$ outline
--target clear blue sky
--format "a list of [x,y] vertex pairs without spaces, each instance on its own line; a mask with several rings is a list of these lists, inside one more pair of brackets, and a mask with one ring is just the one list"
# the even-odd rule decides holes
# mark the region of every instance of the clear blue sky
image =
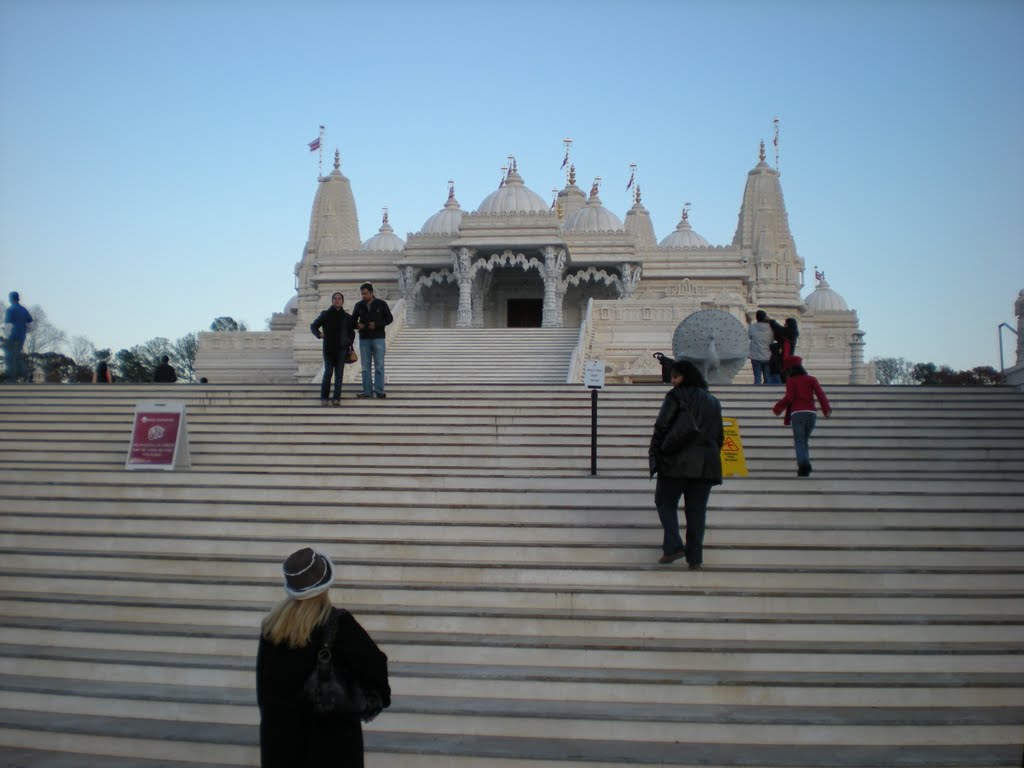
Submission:
[[376,233],[385,204],[395,230],[404,238],[444,204],[448,178],[468,211],[496,186],[506,155],[514,153],[527,185],[545,197],[562,184],[562,137],[571,137],[580,186],[603,176],[602,200],[621,217],[631,204],[625,186],[633,162],[659,239],[675,228],[683,202],[692,202],[691,223],[712,244],[731,243],[747,171],[756,164],[759,140],[771,140],[772,118],[781,118],[781,174],[792,230],[811,285],[816,264],[859,315],[869,356],[898,356],[962,367],[998,363],[997,324],[1010,320],[1024,274],[1024,2],[1013,1],[703,2],[344,2],[0,0],[0,291],[21,290],[26,305],[40,304],[59,328],[115,349],[206,328],[215,316],[230,315],[257,329],[293,295],[293,269],[306,239],[318,166],[306,145],[326,123],[325,168],[336,146],[355,193],[363,240]]

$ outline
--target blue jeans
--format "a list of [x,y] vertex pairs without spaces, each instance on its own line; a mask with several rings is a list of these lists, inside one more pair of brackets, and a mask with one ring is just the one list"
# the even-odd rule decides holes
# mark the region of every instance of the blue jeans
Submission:
[[679,533],[678,510],[679,500],[683,497],[686,525],[686,559],[689,564],[700,565],[703,561],[703,550],[707,505],[712,485],[707,481],[694,479],[672,478],[664,478],[659,475],[655,493],[655,503],[663,530],[663,554],[670,555],[685,547]]
[[321,384],[320,396],[322,400],[328,399],[332,375],[334,376],[334,383],[333,400],[340,400],[343,376],[348,349],[346,347],[332,354],[325,352],[323,356],[324,360],[324,372]]
[[27,365],[24,358],[23,351],[24,339],[7,339],[4,344],[6,372],[8,383],[14,383],[22,379],[27,379],[28,375]]
[[798,412],[791,415],[791,424],[793,433],[796,456],[798,466],[810,464],[809,449],[809,439],[816,423],[816,412]]
[[771,376],[769,360],[762,361],[750,359],[753,372],[754,380],[754,385],[763,384],[769,384],[769,377]]
[[385,338],[364,339],[360,338],[359,344],[361,361],[362,385],[362,392],[367,395],[371,395],[371,363],[373,370],[373,382],[372,393],[385,393],[385,369],[384,364],[386,345]]

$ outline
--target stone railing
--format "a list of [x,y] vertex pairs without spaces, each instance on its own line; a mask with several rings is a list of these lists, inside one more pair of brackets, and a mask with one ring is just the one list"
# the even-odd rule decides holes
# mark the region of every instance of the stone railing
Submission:
[[589,348],[593,325],[593,312],[594,298],[588,300],[583,320],[581,324],[577,344],[572,354],[566,383],[582,383],[584,366]]

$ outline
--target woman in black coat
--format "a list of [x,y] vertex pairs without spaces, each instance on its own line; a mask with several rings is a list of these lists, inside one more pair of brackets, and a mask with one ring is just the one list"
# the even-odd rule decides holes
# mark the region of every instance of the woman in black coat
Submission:
[[[382,709],[391,705],[386,656],[349,612],[331,606],[328,591],[334,579],[333,565],[327,556],[307,547],[292,554],[284,563],[286,598],[263,619],[258,652],[256,682],[260,719],[261,768],[360,768],[364,765],[361,723],[359,715],[317,715],[302,689],[316,666],[317,654],[324,642],[325,633],[332,622],[337,624],[332,650],[335,670],[348,669],[364,691],[377,693]],[[364,714],[368,722],[381,710]]]
[[[720,402],[707,391],[707,384],[701,372],[690,361],[675,361],[670,368],[673,387],[666,395],[656,421],[649,448],[649,466],[651,476],[658,475],[655,497],[656,506],[663,529],[663,554],[658,563],[667,564],[684,557],[691,569],[701,568],[703,561],[703,544],[707,504],[712,486],[722,483],[721,449],[724,439]],[[680,497],[684,500],[686,524],[686,541],[684,545],[679,533],[678,508]]]

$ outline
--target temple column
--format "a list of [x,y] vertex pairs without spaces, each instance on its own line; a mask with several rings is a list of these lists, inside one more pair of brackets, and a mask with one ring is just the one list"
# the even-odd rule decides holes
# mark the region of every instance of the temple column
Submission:
[[474,288],[472,302],[472,307],[473,327],[480,328],[485,327],[484,309],[485,299],[489,295],[493,277],[493,273],[484,271],[474,280]]
[[458,253],[453,257],[453,273],[458,283],[459,289],[459,303],[457,313],[456,327],[463,328],[471,328],[473,324],[472,299],[472,284],[473,280],[471,263],[473,252],[467,248],[460,248]]
[[562,319],[560,284],[565,268],[565,251],[557,251],[553,246],[545,246],[544,251],[544,267],[542,273],[544,288],[542,327],[561,327]]
[[863,340],[865,332],[858,330],[853,333],[853,341],[850,343],[851,355],[850,373],[849,384],[866,384],[866,380],[864,362],[864,350],[865,344]]
[[420,286],[418,284],[418,270],[410,266],[399,268],[398,284],[399,290],[405,302],[405,326],[413,327],[417,324],[418,316],[418,302]]

